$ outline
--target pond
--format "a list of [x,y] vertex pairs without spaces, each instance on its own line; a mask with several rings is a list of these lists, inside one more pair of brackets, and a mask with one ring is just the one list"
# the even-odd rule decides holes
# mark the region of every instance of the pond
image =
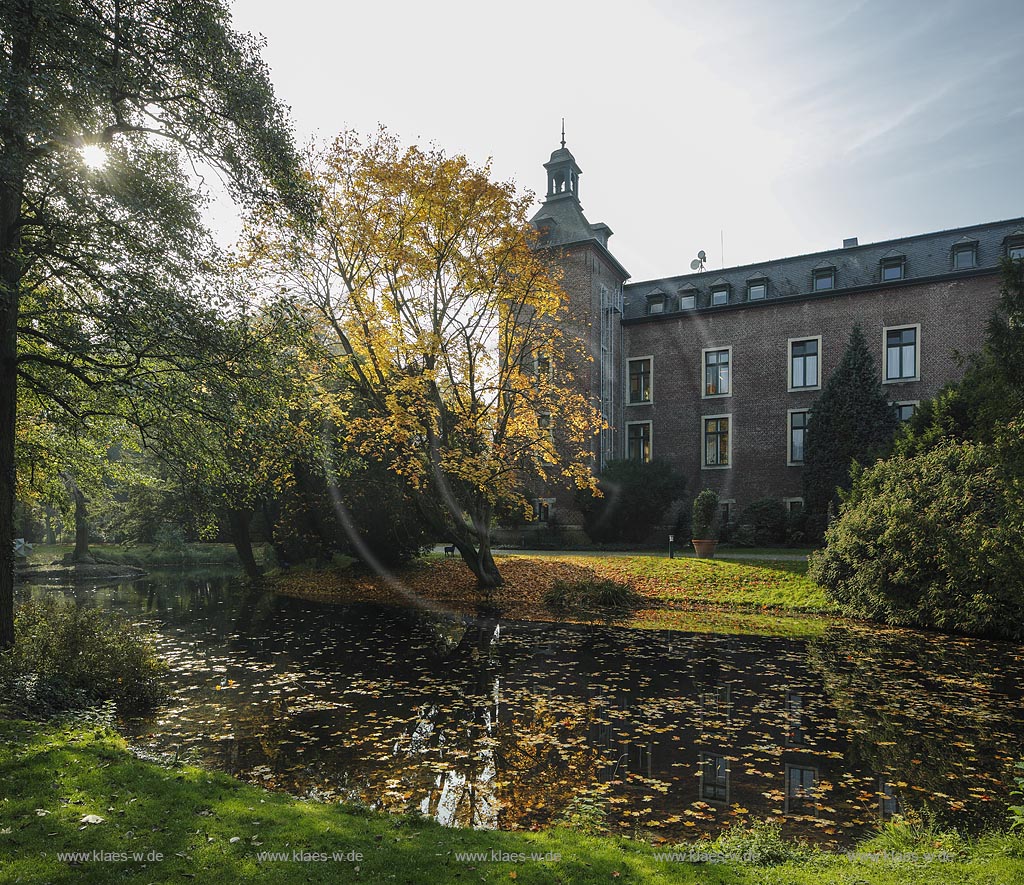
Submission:
[[74,594],[81,602],[118,610],[154,630],[172,669],[172,700],[152,717],[126,724],[133,745],[152,753],[171,753],[231,772],[248,781],[300,795],[429,815],[446,825],[503,828],[542,827],[560,818],[605,819],[613,832],[642,832],[656,841],[716,833],[725,824],[749,818],[777,818],[785,834],[835,846],[849,845],[890,814],[926,811],[969,832],[1005,824],[1012,763],[1024,755],[1024,646],[840,624],[809,640],[467,618],[416,607],[317,604],[246,589],[236,577],[157,575],[113,586],[75,589],[33,588],[23,592]]

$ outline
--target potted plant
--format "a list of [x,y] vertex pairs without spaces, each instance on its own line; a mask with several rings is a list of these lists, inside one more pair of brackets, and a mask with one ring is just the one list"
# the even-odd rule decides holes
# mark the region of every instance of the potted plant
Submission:
[[693,546],[698,557],[703,558],[713,558],[718,541],[719,523],[719,496],[715,491],[708,489],[703,489],[694,500],[692,519]]

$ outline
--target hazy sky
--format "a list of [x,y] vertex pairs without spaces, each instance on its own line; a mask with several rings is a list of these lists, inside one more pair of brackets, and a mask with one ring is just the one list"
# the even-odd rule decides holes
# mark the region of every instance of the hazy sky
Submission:
[[606,222],[615,232],[609,247],[637,280],[686,272],[691,258],[703,247],[712,269],[721,266],[720,232],[727,266],[836,247],[849,235],[866,242],[1024,215],[1024,2],[1020,0],[900,0],[849,2],[822,0],[568,2],[532,0],[513,2],[320,2],[316,0],[235,0],[235,27],[263,35],[277,93],[290,106],[299,138],[328,137],[348,126],[369,133],[381,122],[404,140],[432,143],[480,162],[492,157],[495,175],[537,192],[545,190],[543,163],[558,145],[560,120],[566,118],[567,143],[582,168],[581,200],[590,222]]

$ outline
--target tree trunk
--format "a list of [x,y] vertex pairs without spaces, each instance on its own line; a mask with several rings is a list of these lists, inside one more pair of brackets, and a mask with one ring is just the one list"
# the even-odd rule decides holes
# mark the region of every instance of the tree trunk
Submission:
[[252,516],[251,512],[233,508],[228,511],[229,530],[232,540],[245,574],[250,578],[255,580],[262,576],[262,570],[255,560],[251,542],[250,526]]
[[17,404],[17,325],[21,282],[23,273],[21,223],[22,201],[28,161],[25,127],[30,115],[30,96],[33,48],[31,23],[26,20],[12,38],[6,81],[6,102],[0,117],[0,139],[4,164],[0,174],[0,651],[14,645],[14,561],[13,544],[15,485],[15,435]]
[[78,483],[70,473],[65,471],[61,473],[61,478],[73,500],[74,506],[75,538],[75,546],[73,552],[64,558],[66,562],[91,564],[96,561],[90,552],[90,531],[87,508],[87,500]]

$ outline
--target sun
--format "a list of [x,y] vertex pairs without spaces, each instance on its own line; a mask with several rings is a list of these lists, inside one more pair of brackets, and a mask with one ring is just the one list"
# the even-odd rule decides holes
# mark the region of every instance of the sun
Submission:
[[81,149],[82,158],[87,168],[93,171],[99,171],[105,166],[107,159],[106,152],[102,146],[98,144],[85,144]]

